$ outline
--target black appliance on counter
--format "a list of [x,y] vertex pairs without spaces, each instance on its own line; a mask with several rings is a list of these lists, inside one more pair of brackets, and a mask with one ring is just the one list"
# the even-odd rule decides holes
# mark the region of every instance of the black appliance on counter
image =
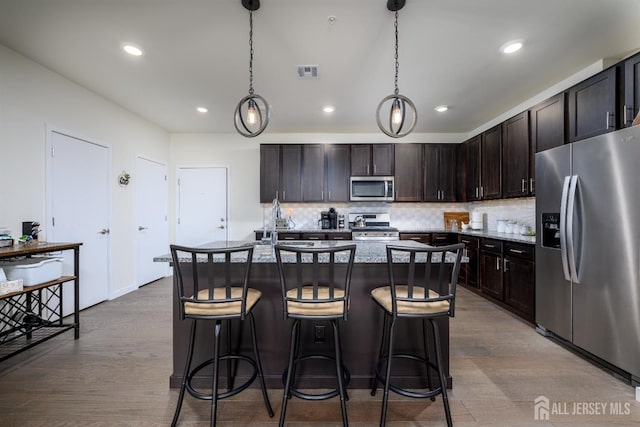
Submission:
[[335,208],[330,208],[329,211],[321,211],[321,229],[338,229],[338,215]]

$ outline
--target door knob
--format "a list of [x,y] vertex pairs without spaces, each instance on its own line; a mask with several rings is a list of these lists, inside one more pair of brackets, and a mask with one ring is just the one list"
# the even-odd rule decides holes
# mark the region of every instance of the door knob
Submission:
[[140,231],[142,231],[148,229],[147,227],[139,226],[138,229]]
[[217,228],[222,229],[226,228],[223,226],[225,225],[221,225]]
[[110,230],[105,228],[98,232],[100,234],[105,235],[110,233]]

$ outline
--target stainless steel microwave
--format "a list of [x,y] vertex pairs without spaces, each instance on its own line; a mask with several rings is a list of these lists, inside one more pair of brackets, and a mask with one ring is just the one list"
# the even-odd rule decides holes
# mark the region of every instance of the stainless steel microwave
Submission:
[[350,201],[394,201],[394,176],[352,176],[350,179]]

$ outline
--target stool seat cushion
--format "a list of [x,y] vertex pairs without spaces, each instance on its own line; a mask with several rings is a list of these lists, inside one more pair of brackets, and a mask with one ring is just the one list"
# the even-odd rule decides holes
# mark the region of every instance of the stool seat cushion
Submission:
[[[225,302],[212,302],[209,298],[209,289],[203,289],[198,292],[198,300],[209,300],[201,303],[189,302],[185,302],[184,307],[184,311],[186,315],[201,315],[208,316],[241,314],[241,301]],[[246,313],[250,312],[253,307],[258,301],[262,295],[261,291],[251,288],[247,288],[246,305]],[[213,299],[221,300],[225,299],[225,288],[214,288]],[[243,287],[231,287],[231,298],[240,298],[242,295]]]
[[[434,314],[447,313],[449,310],[449,301],[425,301],[419,299],[415,301],[397,301],[397,306],[398,314]],[[393,313],[391,286],[375,288],[371,292],[372,298],[388,312]],[[408,286],[404,285],[396,285],[396,297],[407,298],[408,294]],[[414,295],[425,295],[423,287],[415,286],[413,288]],[[438,293],[430,289],[429,292],[429,298],[438,298],[441,296]]]
[[[287,307],[289,314],[321,316],[340,315],[344,314],[344,305],[342,301],[312,302],[307,302],[287,301]],[[318,295],[317,299],[329,299],[329,286],[318,285]],[[302,299],[313,300],[313,286],[302,286]],[[286,298],[297,298],[298,292],[298,288],[292,288],[286,292]],[[344,298],[344,289],[334,288],[334,298]]]

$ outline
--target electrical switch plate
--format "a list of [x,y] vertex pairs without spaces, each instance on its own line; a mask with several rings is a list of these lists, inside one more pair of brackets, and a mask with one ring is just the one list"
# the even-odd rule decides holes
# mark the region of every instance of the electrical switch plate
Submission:
[[315,325],[314,332],[314,343],[318,344],[326,342],[325,341],[325,326],[321,325]]

